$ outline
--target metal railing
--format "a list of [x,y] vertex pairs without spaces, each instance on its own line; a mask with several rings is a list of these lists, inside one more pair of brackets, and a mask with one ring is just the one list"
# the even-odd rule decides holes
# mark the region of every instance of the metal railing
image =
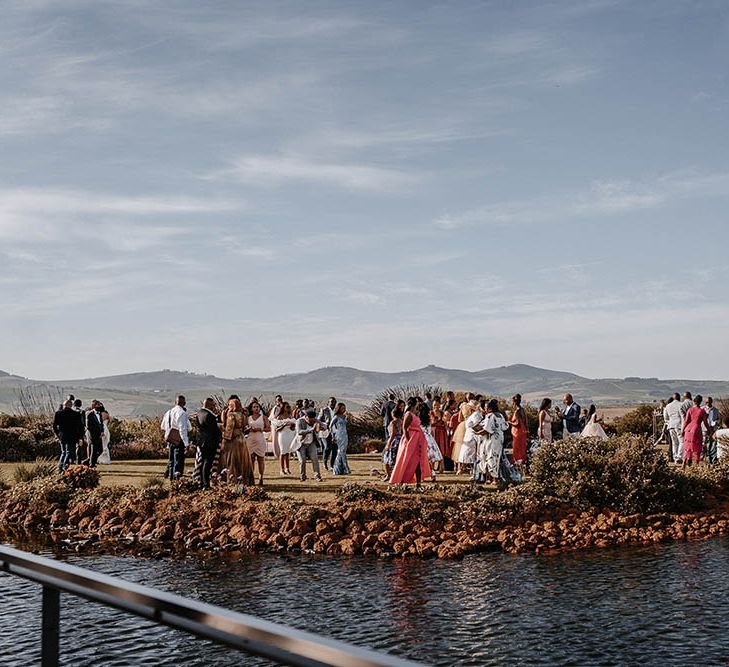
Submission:
[[389,655],[358,647],[191,599],[129,582],[119,578],[87,570],[8,547],[0,546],[0,570],[42,584],[42,667],[55,667],[59,666],[60,612],[60,593],[64,592],[132,614],[248,653],[288,665],[311,667],[333,666],[348,667],[422,667],[422,663],[416,663]]

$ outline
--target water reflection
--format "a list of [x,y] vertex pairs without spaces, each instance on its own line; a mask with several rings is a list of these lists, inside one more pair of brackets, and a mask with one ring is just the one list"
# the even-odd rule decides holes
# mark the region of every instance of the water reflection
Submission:
[[[729,615],[724,612],[729,593],[729,541],[715,540],[692,544],[685,543],[638,549],[540,557],[491,554],[467,558],[463,562],[343,560],[304,556],[263,556],[236,562],[212,559],[177,562],[106,556],[68,558],[69,562],[322,634],[441,665],[534,664],[725,664],[729,656]],[[105,665],[219,666],[267,664],[263,660],[247,657],[136,618],[63,595],[62,602],[62,665]],[[0,666],[38,664],[40,627],[40,587],[0,574],[0,612],[4,627],[0,637]]]

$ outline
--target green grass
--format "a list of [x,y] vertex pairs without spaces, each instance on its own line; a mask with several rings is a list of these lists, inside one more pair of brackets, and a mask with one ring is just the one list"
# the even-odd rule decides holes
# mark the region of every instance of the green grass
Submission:
[[[309,479],[305,482],[301,482],[298,477],[299,465],[294,459],[291,463],[292,475],[284,477],[280,475],[278,462],[271,457],[267,457],[263,484],[270,493],[284,493],[315,501],[324,501],[333,499],[335,493],[345,482],[376,483],[384,488],[384,482],[370,474],[372,467],[384,472],[380,454],[358,454],[347,457],[353,474],[346,476],[336,476],[322,469],[323,481],[319,483],[312,478],[311,463],[307,461],[307,472]],[[128,485],[140,487],[147,481],[155,478],[162,479],[166,465],[166,460],[135,460],[133,461],[113,461],[110,465],[98,467],[101,473],[101,485],[120,486]],[[457,476],[451,472],[438,475],[438,483],[457,484],[470,484],[470,477],[466,475]],[[17,463],[0,463],[0,477],[11,480],[16,469],[25,464]],[[185,467],[186,475],[192,475],[194,457],[187,457]]]

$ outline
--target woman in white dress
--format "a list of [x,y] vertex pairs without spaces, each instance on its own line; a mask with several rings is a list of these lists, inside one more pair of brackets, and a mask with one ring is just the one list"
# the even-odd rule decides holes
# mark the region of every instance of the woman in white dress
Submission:
[[280,457],[280,453],[276,431],[276,427],[274,426],[273,421],[278,418],[282,408],[283,400],[281,395],[277,395],[275,398],[274,404],[268,416],[269,421],[271,425],[271,438],[274,456],[278,458]]
[[99,455],[98,462],[102,464],[110,464],[111,461],[109,449],[111,437],[109,427],[110,417],[103,404],[100,407],[102,418],[103,429],[102,436],[102,453]]
[[289,403],[284,402],[281,406],[277,417],[270,420],[274,440],[273,442],[274,450],[279,452],[279,458],[281,475],[290,475],[290,455],[293,450],[293,442],[295,438],[295,427],[296,421],[292,416],[292,409]]
[[463,439],[458,456],[457,462],[463,465],[473,465],[476,461],[479,438],[480,426],[484,419],[484,415],[481,409],[476,409],[465,421],[465,430]]
[[499,411],[498,401],[492,398],[485,406],[485,418],[478,428],[483,432],[479,444],[477,466],[480,475],[489,477],[491,482],[497,482],[500,477],[500,467],[504,442],[504,434],[509,428],[509,424],[504,416]]
[[597,417],[596,406],[593,404],[590,406],[586,421],[586,425],[581,434],[581,438],[597,438],[603,440],[608,440],[608,437]]
[[259,486],[263,486],[263,480],[265,468],[265,457],[267,446],[265,432],[270,431],[270,424],[268,419],[262,411],[260,404],[254,401],[249,406],[248,410],[247,431],[246,443],[250,454],[253,467],[255,469],[257,461],[259,474]]
[[540,406],[538,414],[538,439],[549,444],[553,441],[552,425],[553,419],[551,412],[552,402],[551,398],[544,398]]

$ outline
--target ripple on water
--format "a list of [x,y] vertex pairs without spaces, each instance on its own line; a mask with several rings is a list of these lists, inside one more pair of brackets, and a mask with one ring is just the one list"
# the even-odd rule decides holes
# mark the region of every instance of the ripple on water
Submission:
[[[163,561],[111,556],[71,557],[68,562],[343,640],[388,651],[437,665],[551,664],[726,664],[729,659],[729,615],[725,611],[729,593],[729,540],[714,540],[698,543],[679,543],[642,549],[614,550],[543,557],[492,554],[468,557],[463,562],[417,561],[339,560],[307,556],[258,556],[235,563],[219,559]],[[269,664],[141,619],[64,595],[62,599],[62,664],[75,667],[147,665],[196,667]],[[39,663],[40,587],[7,575],[0,575],[0,609],[3,631],[0,635],[0,665],[17,666]]]

